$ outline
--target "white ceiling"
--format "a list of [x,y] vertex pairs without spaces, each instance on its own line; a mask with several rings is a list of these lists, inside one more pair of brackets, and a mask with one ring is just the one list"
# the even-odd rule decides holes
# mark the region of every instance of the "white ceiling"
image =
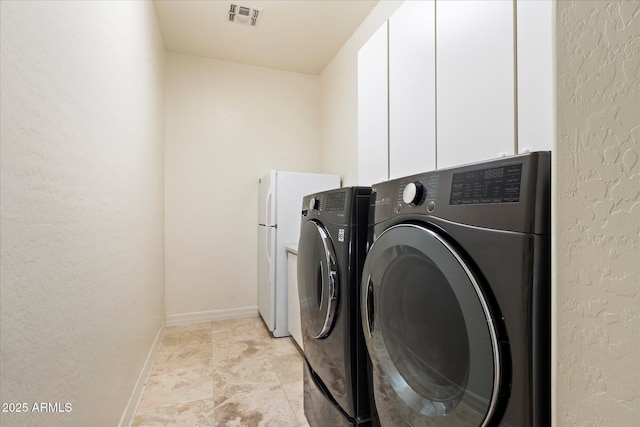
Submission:
[[228,22],[228,10],[232,1],[222,0],[154,0],[155,7],[166,51],[202,56],[240,63],[311,74],[319,74],[335,55],[374,7],[379,0],[295,0],[282,1],[262,0],[240,0],[232,2],[244,6],[262,8],[257,26]]

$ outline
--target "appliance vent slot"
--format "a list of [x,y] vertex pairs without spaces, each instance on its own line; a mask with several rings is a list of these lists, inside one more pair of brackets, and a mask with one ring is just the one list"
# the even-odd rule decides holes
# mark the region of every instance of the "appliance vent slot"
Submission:
[[262,15],[262,8],[253,7],[242,5],[235,3],[230,3],[229,6],[228,17],[228,21],[251,26],[256,26],[258,22],[258,18]]

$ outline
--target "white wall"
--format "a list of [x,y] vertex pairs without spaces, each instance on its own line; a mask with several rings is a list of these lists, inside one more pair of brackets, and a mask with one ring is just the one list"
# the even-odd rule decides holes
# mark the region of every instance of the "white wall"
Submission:
[[358,121],[357,90],[357,52],[371,36],[398,8],[403,2],[382,0],[376,6],[323,71],[321,75],[321,118],[322,122],[321,148],[322,172],[341,175],[343,186],[358,185],[358,138],[357,125]]
[[319,150],[320,115],[319,106],[319,77],[178,54],[167,54],[165,116],[166,297],[167,319],[170,324],[257,312],[257,243],[258,179],[272,169],[308,172],[320,172]]
[[558,74],[557,78],[558,138],[555,172],[555,277],[556,291],[555,426],[638,426],[640,418],[640,82],[640,57],[638,47],[640,25],[639,2],[563,1],[557,4],[557,38]]
[[[1,1],[0,5],[1,57],[1,156],[1,267],[0,293],[1,333],[0,394],[2,403],[27,402],[29,414],[0,413],[2,426],[63,426],[118,425],[164,316],[163,223],[162,44],[152,3],[140,2]],[[31,413],[32,405],[41,402],[71,404],[71,413]]]

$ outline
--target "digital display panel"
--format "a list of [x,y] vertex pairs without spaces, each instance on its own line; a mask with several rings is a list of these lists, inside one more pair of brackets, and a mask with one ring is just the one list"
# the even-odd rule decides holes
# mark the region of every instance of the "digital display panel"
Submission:
[[326,211],[341,211],[345,209],[346,192],[338,192],[334,193],[330,193],[328,196],[325,208]]
[[457,173],[453,174],[450,202],[451,205],[476,204],[514,203],[519,201],[522,169],[522,163],[512,165],[494,168],[472,171]]

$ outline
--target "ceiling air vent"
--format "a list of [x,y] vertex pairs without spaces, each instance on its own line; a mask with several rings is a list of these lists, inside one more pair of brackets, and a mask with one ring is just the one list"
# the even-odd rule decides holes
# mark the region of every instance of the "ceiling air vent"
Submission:
[[262,9],[260,8],[246,6],[235,3],[229,3],[228,21],[252,26],[256,26],[259,18],[262,14]]

